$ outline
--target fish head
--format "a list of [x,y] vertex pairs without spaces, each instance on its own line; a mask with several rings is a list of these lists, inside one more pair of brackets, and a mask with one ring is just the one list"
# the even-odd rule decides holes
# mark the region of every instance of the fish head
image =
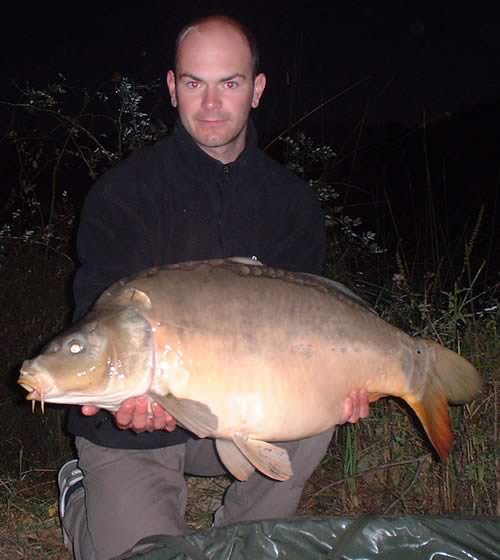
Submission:
[[153,332],[147,319],[135,308],[101,310],[90,314],[80,322],[51,341],[37,357],[23,362],[18,382],[28,392],[27,399],[66,404],[91,405],[110,410],[116,410],[124,399],[143,394],[147,391],[152,381],[154,360],[153,351]]

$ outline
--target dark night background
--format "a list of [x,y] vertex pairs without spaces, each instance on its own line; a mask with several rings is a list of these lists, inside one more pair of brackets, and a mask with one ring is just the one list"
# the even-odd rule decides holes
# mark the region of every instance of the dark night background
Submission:
[[[253,2],[248,6],[235,7],[236,2],[150,1],[142,3],[109,0],[100,2],[19,2],[8,9],[8,17],[3,16],[2,49],[2,64],[4,79],[43,81],[62,73],[69,78],[99,83],[116,71],[139,79],[161,74],[170,63],[173,40],[180,27],[193,17],[209,12],[220,11],[240,18],[253,29],[261,46],[262,68],[270,77],[270,86],[263,111],[275,118],[262,118],[269,128],[278,128],[291,114],[300,114],[354,83],[365,78],[364,84],[330,109],[328,118],[355,116],[369,102],[369,118],[378,122],[394,121],[408,123],[421,122],[423,109],[433,116],[456,112],[464,107],[498,101],[500,94],[500,20],[495,9],[479,1],[478,7],[452,2],[436,2],[426,10],[425,3],[370,2],[362,1],[333,3],[327,6],[317,1],[296,7],[287,2]],[[294,99],[290,99],[289,88],[295,84]]]
[[[500,142],[500,20],[494,3],[460,4],[453,2],[416,3],[359,1],[332,3],[312,2],[295,6],[287,2],[254,2],[239,6],[234,2],[153,1],[143,2],[94,1],[63,3],[20,2],[9,7],[7,17],[3,16],[2,47],[2,91],[6,93],[12,80],[42,87],[62,73],[69,82],[96,87],[117,72],[139,82],[163,76],[171,61],[173,43],[179,28],[194,17],[215,11],[238,17],[254,31],[261,47],[261,68],[268,76],[268,86],[261,107],[253,114],[263,146],[275,137],[280,131],[331,97],[339,96],[305,121],[302,127],[319,141],[327,142],[344,154],[360,148],[355,171],[339,164],[334,180],[355,179],[362,199],[351,191],[344,202],[359,209],[365,220],[380,225],[380,218],[373,215],[380,210],[381,184],[388,194],[396,214],[420,210],[418,201],[424,199],[424,193],[414,189],[425,170],[421,160],[423,122],[432,136],[431,171],[442,178],[443,161],[446,165],[446,181],[434,180],[437,207],[455,237],[473,223],[482,204],[489,210],[482,233],[491,254],[491,240],[495,235]],[[409,239],[415,234],[402,219],[400,234]],[[363,126],[362,138],[357,136],[361,122]],[[165,111],[171,114],[165,95]],[[418,214],[409,221],[419,222]]]

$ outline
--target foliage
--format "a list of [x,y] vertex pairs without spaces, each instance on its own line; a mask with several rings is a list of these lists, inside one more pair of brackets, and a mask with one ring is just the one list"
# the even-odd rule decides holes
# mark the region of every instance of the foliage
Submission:
[[12,185],[0,209],[0,238],[45,246],[49,250],[63,251],[68,254],[72,231],[79,204],[90,183],[107,169],[133,151],[156,141],[167,132],[167,127],[157,113],[160,95],[159,81],[137,86],[131,79],[122,77],[113,82],[104,84],[94,92],[70,86],[61,75],[60,80],[42,89],[26,86],[17,88],[18,102],[2,102],[3,110],[10,110],[10,125],[3,139],[15,149],[18,170],[17,179]]
[[298,175],[307,180],[310,186],[316,193],[323,207],[326,227],[331,230],[334,245],[333,254],[329,256],[334,261],[337,254],[342,253],[346,249],[366,255],[375,255],[384,253],[385,249],[376,242],[376,234],[372,231],[362,229],[363,222],[361,218],[347,215],[339,202],[340,195],[334,184],[327,177],[327,172],[337,156],[336,152],[331,146],[317,143],[314,139],[302,132],[284,136],[280,139],[285,144],[286,162],[289,169]]

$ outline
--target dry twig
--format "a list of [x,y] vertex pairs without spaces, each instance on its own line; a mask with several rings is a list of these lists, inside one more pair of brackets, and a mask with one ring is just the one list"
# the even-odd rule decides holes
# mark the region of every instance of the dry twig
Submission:
[[369,473],[403,465],[418,463],[419,465],[423,463],[425,459],[430,458],[431,454],[430,453],[426,453],[417,457],[417,458],[387,463],[368,468],[350,476],[333,482],[323,487],[311,495],[309,499],[314,498],[331,488],[338,486],[349,480],[364,476]]

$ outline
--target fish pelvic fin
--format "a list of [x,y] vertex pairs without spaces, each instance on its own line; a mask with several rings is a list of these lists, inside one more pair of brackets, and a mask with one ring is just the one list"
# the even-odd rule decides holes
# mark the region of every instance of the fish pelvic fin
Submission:
[[430,356],[430,366],[427,379],[422,394],[418,397],[413,394],[403,396],[404,400],[410,405],[417,415],[433,446],[442,460],[448,456],[453,444],[453,437],[448,408],[448,402],[455,404],[469,402],[477,396],[481,387],[481,378],[475,367],[463,357],[439,344],[429,340],[424,341]]
[[235,478],[241,481],[246,481],[255,470],[254,466],[246,458],[233,441],[226,439],[217,438],[215,441],[216,448],[220,459],[224,465]]
[[276,445],[263,441],[252,439],[245,435],[237,432],[233,436],[233,440],[235,444],[248,461],[254,465],[254,467],[267,476],[275,480],[283,481],[289,479],[293,474],[292,468],[288,454],[286,450]]
[[150,396],[168,411],[176,420],[178,424],[192,432],[200,438],[209,437],[217,430],[218,422],[217,418],[206,404],[190,399],[180,399],[171,394],[164,396],[151,392]]

